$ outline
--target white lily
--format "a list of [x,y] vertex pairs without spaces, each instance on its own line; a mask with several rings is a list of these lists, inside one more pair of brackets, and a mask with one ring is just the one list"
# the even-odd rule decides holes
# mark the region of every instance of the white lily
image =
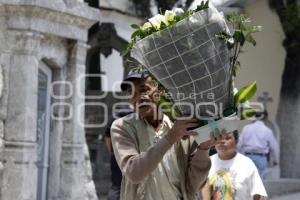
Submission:
[[164,16],[160,14],[158,14],[148,20],[154,27],[156,30],[159,30],[161,23],[162,22],[166,23],[164,22],[166,21]]
[[141,28],[143,31],[147,29],[152,27],[152,24],[150,22],[146,22]]
[[174,20],[175,15],[173,11],[167,10],[166,10],[164,15],[165,19],[165,22],[166,20],[168,26],[169,22]]

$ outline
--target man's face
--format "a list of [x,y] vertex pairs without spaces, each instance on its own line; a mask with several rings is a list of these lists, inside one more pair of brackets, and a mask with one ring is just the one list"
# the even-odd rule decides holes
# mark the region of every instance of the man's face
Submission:
[[133,105],[135,111],[143,118],[152,117],[156,116],[157,112],[156,106],[159,98],[158,97],[158,85],[156,81],[154,81],[150,76],[144,79],[135,79],[131,80],[133,86],[128,89],[128,92],[130,96],[129,101],[129,103]]

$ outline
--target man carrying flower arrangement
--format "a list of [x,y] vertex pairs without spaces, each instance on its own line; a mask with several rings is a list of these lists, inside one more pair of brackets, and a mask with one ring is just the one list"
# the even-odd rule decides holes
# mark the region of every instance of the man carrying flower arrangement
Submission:
[[[194,199],[194,193],[200,190],[206,180],[210,164],[207,150],[224,138],[226,133],[236,130],[236,125],[238,106],[246,102],[256,92],[256,83],[251,84],[243,88],[234,95],[233,80],[238,64],[237,57],[245,41],[255,43],[251,34],[256,31],[253,26],[245,25],[248,21],[243,17],[232,16],[231,20],[237,24],[237,31],[230,35],[224,17],[214,8],[209,8],[208,3],[203,2],[196,10],[185,12],[179,9],[172,11],[166,11],[164,15],[157,15],[141,26],[135,25],[131,26],[136,29],[125,53],[139,62],[144,67],[132,70],[121,87],[130,95],[129,101],[135,109],[135,113],[115,121],[112,127],[112,141],[116,159],[123,173],[123,179],[121,189],[121,198],[127,200],[144,199],[148,200],[181,199],[187,200]],[[182,115],[185,119],[177,118]]]
[[[188,129],[197,126],[197,120],[193,119],[179,119],[173,123],[170,119],[159,110],[158,105],[157,96],[162,91],[155,80],[151,77],[147,71],[131,71],[121,86],[130,96],[129,101],[133,106],[136,112],[119,119],[114,122],[111,129],[113,147],[116,159],[120,167],[123,174],[123,178],[121,188],[121,199],[126,200],[175,200],[179,199],[190,200],[194,200],[195,196],[195,192],[199,191],[205,183],[211,163],[208,154],[208,149],[220,141],[225,133],[217,135],[207,142],[197,146]],[[183,141],[182,137],[186,137]]]

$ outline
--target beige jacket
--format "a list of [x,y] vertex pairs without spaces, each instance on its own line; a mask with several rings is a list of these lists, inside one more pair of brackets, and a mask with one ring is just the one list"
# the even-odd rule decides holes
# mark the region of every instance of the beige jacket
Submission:
[[[150,175],[157,167],[162,160],[165,154],[172,146],[164,137],[160,139],[154,144],[150,145],[148,140],[144,138],[146,137],[149,126],[146,122],[138,117],[137,114],[134,113],[117,120],[112,124],[111,130],[112,142],[115,155],[117,161],[123,174],[123,177],[121,189],[121,199],[126,200],[136,200],[147,199],[145,196],[145,182]],[[206,180],[211,164],[207,151],[199,150],[195,151],[197,145],[194,143],[192,138],[183,140],[175,144],[176,154],[178,165],[180,172],[180,190],[184,200],[194,200],[195,198],[194,193],[200,190]],[[195,152],[193,156],[191,152]]]

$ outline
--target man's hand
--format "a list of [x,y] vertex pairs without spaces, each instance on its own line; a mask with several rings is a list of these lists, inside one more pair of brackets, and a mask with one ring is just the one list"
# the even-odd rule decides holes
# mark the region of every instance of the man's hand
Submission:
[[203,150],[207,150],[212,147],[218,144],[222,141],[223,138],[225,138],[226,134],[227,131],[223,129],[221,132],[217,129],[215,131],[210,134],[210,140],[207,141],[199,144],[198,147],[198,149]]
[[170,130],[168,134],[166,135],[166,139],[172,144],[173,144],[180,140],[183,136],[187,135],[191,135],[191,132],[187,130],[190,128],[196,127],[198,124],[196,119],[178,119],[180,120],[176,120],[173,126]]

